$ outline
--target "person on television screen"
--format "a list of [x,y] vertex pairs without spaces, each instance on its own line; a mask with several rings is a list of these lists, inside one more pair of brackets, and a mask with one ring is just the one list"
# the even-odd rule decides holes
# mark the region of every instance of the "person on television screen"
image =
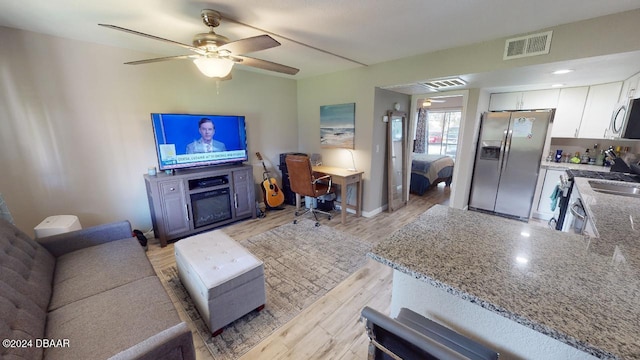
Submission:
[[213,139],[215,132],[215,126],[211,120],[207,118],[203,118],[198,122],[199,127],[199,131],[201,138],[192,142],[187,145],[186,149],[186,153],[189,154],[213,152],[226,151],[226,147],[224,143]]

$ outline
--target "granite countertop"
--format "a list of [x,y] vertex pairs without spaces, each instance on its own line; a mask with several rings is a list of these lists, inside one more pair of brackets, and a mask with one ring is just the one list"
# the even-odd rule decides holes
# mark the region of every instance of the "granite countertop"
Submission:
[[[640,228],[640,208],[631,201],[636,199],[623,200],[604,198],[591,190],[584,189],[583,178],[575,182],[589,207],[588,211],[600,233],[600,238],[594,238],[561,232],[530,224],[472,211],[467,211],[436,205],[374,247],[369,256],[382,263],[523,325],[598,357],[623,359],[640,358]],[[622,210],[612,209],[626,202]]]
[[[576,177],[574,181],[574,191],[578,191],[589,219],[595,227],[598,238],[592,240],[592,248],[599,248],[607,254],[611,254],[615,251],[617,255],[624,255],[625,261],[634,261],[634,269],[640,269],[640,197],[631,197],[601,193],[593,190],[589,184],[590,182],[603,183],[610,183],[625,186],[639,187],[639,183],[634,183],[596,179],[591,179]],[[640,307],[640,292],[637,301]]]
[[561,162],[559,163],[551,161],[545,161],[543,160],[541,164],[541,168],[552,169],[560,169],[565,170],[569,169],[578,170],[588,170],[593,171],[608,172],[610,171],[610,167],[595,165],[581,164],[567,163]]

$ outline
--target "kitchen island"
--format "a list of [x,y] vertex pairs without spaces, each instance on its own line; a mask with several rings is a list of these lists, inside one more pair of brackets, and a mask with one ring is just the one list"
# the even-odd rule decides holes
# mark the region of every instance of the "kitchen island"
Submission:
[[[640,353],[640,206],[627,208],[625,213],[601,214],[595,204],[590,210],[601,238],[589,238],[476,212],[460,210],[437,205],[374,247],[368,256],[395,269],[392,297],[392,317],[402,307],[407,307],[489,346],[500,352],[502,358],[591,358],[638,359]],[[611,199],[606,207],[616,205]],[[629,216],[636,224],[629,225]]]

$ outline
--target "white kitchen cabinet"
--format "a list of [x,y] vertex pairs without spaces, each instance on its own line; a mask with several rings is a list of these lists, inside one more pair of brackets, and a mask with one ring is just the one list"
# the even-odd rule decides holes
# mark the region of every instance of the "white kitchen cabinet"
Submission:
[[560,90],[558,104],[555,114],[551,133],[553,137],[568,137],[573,138],[578,136],[578,131],[580,127],[589,90],[588,86],[583,87],[567,88]]
[[548,90],[542,90],[522,92],[502,93],[497,93],[491,94],[489,109],[490,111],[513,110],[526,110],[541,109],[556,108],[558,104],[558,100],[560,91],[556,89],[552,89]]
[[490,99],[489,111],[514,110],[519,109],[519,106],[522,99],[522,92],[513,92],[511,93],[497,93],[491,94]]
[[530,109],[547,109],[556,108],[558,104],[560,89],[550,89],[548,90],[529,91],[523,93],[522,105],[521,109],[525,110]]
[[640,73],[638,73],[623,82],[622,88],[619,99],[619,102],[625,104],[627,103],[628,99],[636,98],[640,98],[640,91],[637,90],[640,80]]
[[[550,196],[555,190],[556,185],[558,185],[560,181],[560,175],[564,174],[566,170],[547,169],[544,177],[544,181],[538,202],[537,207],[532,216],[539,219],[548,220],[552,218],[555,212],[551,210],[551,200]],[[559,206],[559,201],[556,205]]]
[[589,90],[582,120],[578,134],[578,138],[605,138],[609,136],[608,131],[612,115],[620,96],[622,86],[622,82],[609,83],[591,86]]

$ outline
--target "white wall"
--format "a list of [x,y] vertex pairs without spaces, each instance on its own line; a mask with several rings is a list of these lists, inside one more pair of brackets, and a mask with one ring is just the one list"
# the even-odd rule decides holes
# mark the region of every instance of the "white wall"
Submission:
[[136,66],[124,66],[122,62],[153,57],[148,54],[0,27],[0,190],[18,226],[29,234],[33,234],[33,227],[46,217],[55,214],[76,214],[84,227],[115,220],[129,219],[134,227],[145,231],[152,228],[142,175],[149,166],[157,165],[150,116],[152,112],[236,114],[246,116],[250,157],[255,169],[256,182],[261,179],[262,167],[253,154],[256,150],[277,166],[279,153],[298,150],[298,135],[296,113],[296,84],[294,80],[234,69],[232,80],[221,83],[219,91],[213,81],[201,75],[192,63],[178,61]]

